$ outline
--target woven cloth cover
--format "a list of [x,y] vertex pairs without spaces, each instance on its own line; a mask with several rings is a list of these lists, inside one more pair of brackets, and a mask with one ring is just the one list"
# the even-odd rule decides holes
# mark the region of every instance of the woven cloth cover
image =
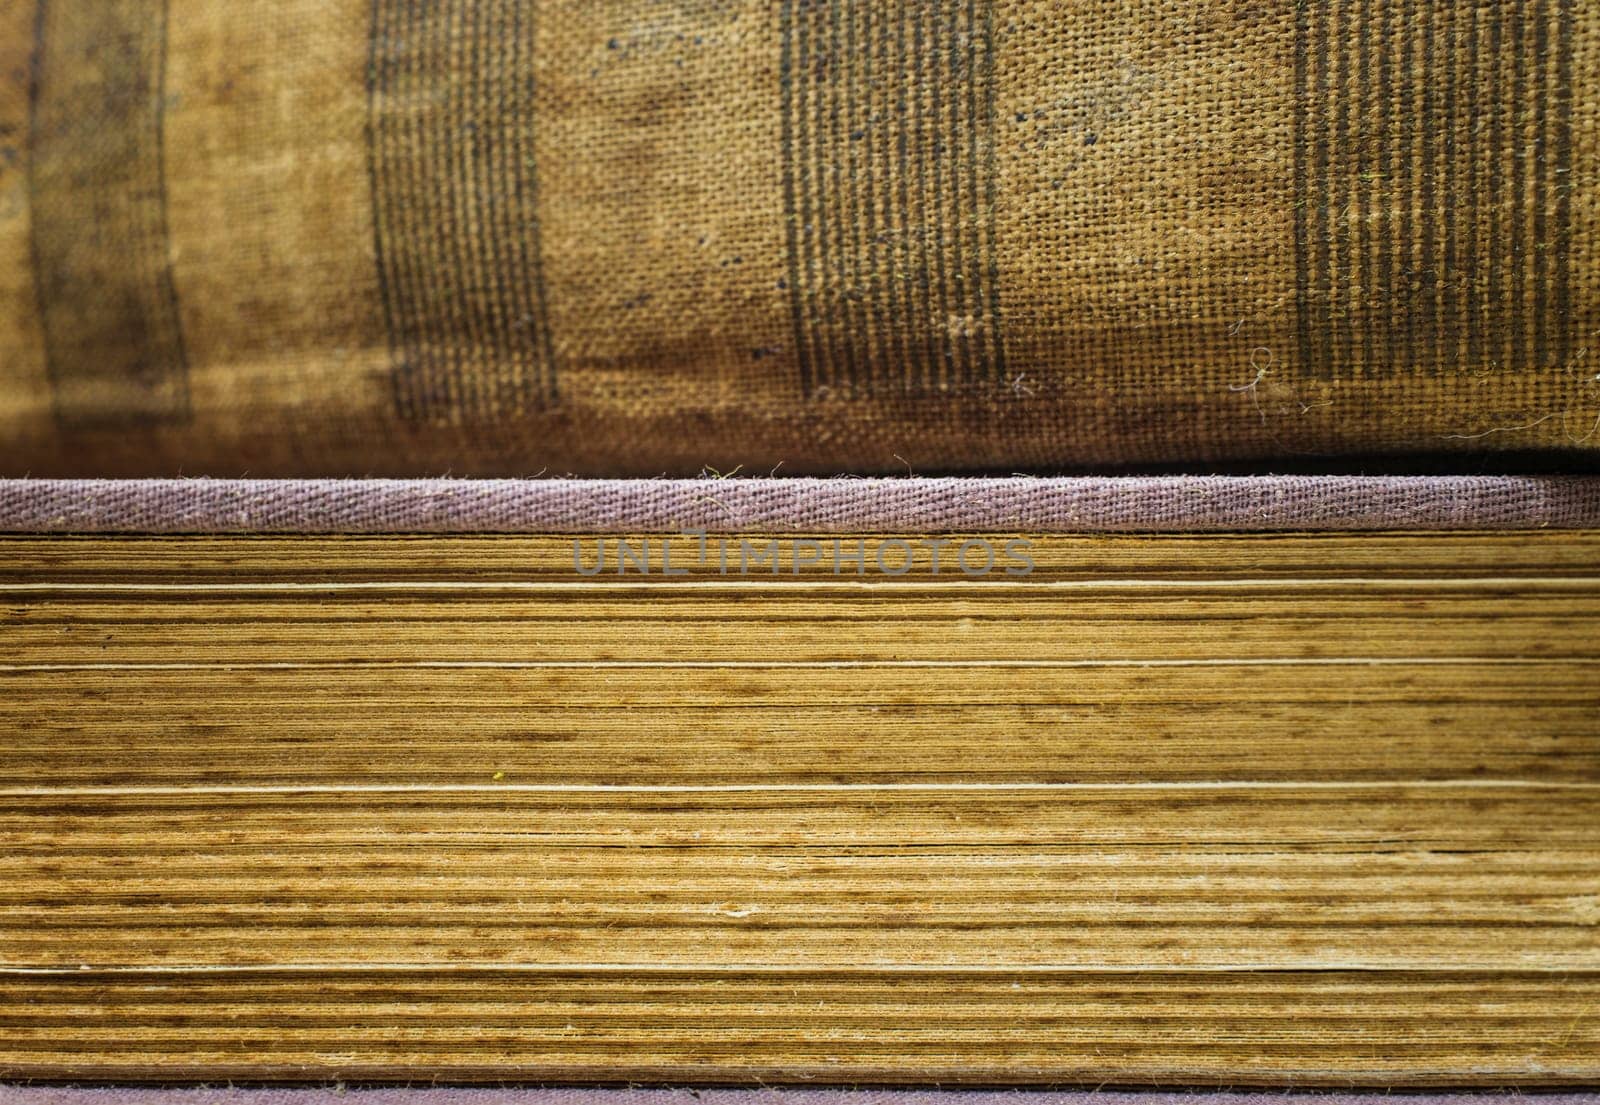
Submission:
[[0,4],[0,475],[648,475],[729,472],[1039,471],[1068,466],[1528,449],[1595,455],[1600,439],[1600,4],[1578,0],[1311,0],[435,0],[16,0]]
[[1127,478],[743,479],[317,480],[0,480],[0,533],[607,533],[704,531],[794,533],[1021,531],[1041,533],[1600,528],[1600,477],[1178,477]]

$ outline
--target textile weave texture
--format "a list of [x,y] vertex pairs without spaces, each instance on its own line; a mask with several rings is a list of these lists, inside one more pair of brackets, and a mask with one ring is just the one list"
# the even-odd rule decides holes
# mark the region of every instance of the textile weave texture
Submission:
[[0,531],[134,533],[633,532],[723,531],[872,532],[1002,531],[1067,532],[1578,528],[1600,526],[1600,477],[1416,477],[1282,476],[1270,477],[612,480],[0,480]]
[[796,474],[1033,471],[1403,453],[1600,452],[1600,85],[1600,6],[1575,0],[1196,4],[1172,0],[925,0],[909,4],[796,0],[374,0],[110,0],[94,3],[0,4],[0,136],[0,271],[0,474],[16,476],[691,475],[705,468]]

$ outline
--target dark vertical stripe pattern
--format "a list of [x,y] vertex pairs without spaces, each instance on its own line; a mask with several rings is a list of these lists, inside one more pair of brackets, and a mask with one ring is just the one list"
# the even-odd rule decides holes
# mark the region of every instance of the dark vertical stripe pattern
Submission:
[[557,380],[542,267],[535,147],[534,58],[536,13],[534,0],[374,0],[372,13],[368,132],[375,249],[393,361],[392,376],[397,412],[408,421],[462,424],[498,423],[545,407],[556,400]]
[[1296,5],[1294,60],[1299,113],[1294,158],[1299,358],[1306,373],[1328,379],[1420,372],[1526,370],[1567,364],[1574,348],[1569,259],[1571,232],[1573,0],[1484,5],[1461,2],[1418,5],[1382,0],[1313,0]]
[[802,390],[807,394],[937,393],[967,390],[1003,379],[1004,368],[994,222],[994,32],[989,0],[782,0],[780,8],[783,163],[791,318]]
[[29,185],[33,266],[57,422],[64,427],[131,426],[184,421],[190,414],[186,357],[171,264],[165,179],[164,96],[167,14],[165,0],[106,0],[94,4],[65,0],[42,0],[37,10],[31,86]]

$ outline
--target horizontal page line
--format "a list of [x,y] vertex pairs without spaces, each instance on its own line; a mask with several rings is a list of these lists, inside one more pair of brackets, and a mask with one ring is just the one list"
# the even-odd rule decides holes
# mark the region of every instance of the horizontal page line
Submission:
[[486,961],[467,961],[458,963],[362,962],[255,964],[221,964],[69,966],[0,965],[0,976],[78,976],[92,974],[141,974],[402,973],[485,973],[504,972],[564,974],[814,974],[961,974],[965,975],[1054,974],[1197,974],[1362,972],[1378,974],[1517,975],[1600,976],[1600,964],[1590,967],[1524,965],[1483,967],[1378,965],[1360,960],[1341,964],[1300,965],[1272,963],[1172,965],[1002,964],[843,963],[831,964],[593,963],[502,963]]
[[572,661],[240,661],[149,663],[68,663],[0,664],[0,673],[115,671],[355,670],[634,670],[638,669],[701,670],[1015,669],[1378,666],[1493,666],[1600,665],[1600,656],[1502,657],[1418,657],[1366,657],[1157,659],[1006,660],[677,661],[620,660]]
[[1600,791],[1600,782],[1472,779],[1456,780],[1368,781],[1307,780],[1209,781],[958,783],[868,783],[628,784],[516,784],[512,783],[368,784],[229,784],[181,786],[88,786],[24,788],[0,788],[0,797],[110,796],[214,794],[404,794],[414,793],[645,794],[956,792],[1111,792],[1129,790],[1169,791],[1268,790],[1391,791],[1399,789],[1514,789]]
[[[1600,577],[1514,576],[1426,578],[1385,577],[1218,579],[1164,579],[1004,580],[979,577],[917,580],[888,578],[880,581],[849,579],[818,580],[800,576],[772,575],[707,580],[691,578],[669,583],[667,577],[653,577],[672,590],[745,590],[754,584],[782,584],[784,590],[808,589],[877,591],[887,589],[924,591],[936,588],[1054,590],[1133,589],[1148,590],[1175,589],[1326,588],[1351,587],[1394,589],[1429,587],[1499,590],[1533,588],[1565,590],[1600,587]],[[641,576],[597,577],[592,581],[564,580],[484,582],[409,581],[210,583],[56,582],[0,583],[0,594],[15,592],[243,593],[256,592],[405,591],[520,592],[654,588],[651,577]]]

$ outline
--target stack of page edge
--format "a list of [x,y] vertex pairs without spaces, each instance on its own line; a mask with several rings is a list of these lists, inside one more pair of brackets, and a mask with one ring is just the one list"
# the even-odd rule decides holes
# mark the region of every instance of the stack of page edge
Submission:
[[[193,485],[177,510],[170,491],[18,481],[0,487],[0,792],[0,1077],[16,1080],[333,1080],[1555,1086],[1600,1081],[1600,492],[1592,481],[1424,481],[1343,484],[1349,526],[1304,526],[1305,487],[1178,486],[1210,523],[1128,532],[1124,485],[1029,490],[962,480],[959,493],[895,481],[650,483],[585,499],[545,484],[541,508],[495,515],[472,485],[389,487],[381,509],[310,487]],[[1057,519],[1035,527],[969,524],[1046,509]],[[952,504],[941,516],[915,513],[930,493]],[[1482,525],[1452,521],[1472,502]]]

